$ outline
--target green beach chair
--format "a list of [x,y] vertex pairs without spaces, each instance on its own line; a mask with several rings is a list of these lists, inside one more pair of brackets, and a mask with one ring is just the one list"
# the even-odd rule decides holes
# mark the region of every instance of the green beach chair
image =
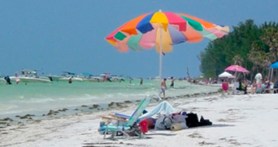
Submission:
[[114,137],[119,135],[120,134],[123,136],[130,137],[131,135],[132,134],[137,136],[140,138],[141,138],[143,134],[141,132],[137,121],[139,117],[140,117],[147,106],[150,102],[150,98],[144,98],[139,104],[137,108],[135,110],[130,117],[126,115],[118,114],[120,113],[115,113],[112,117],[110,116],[106,118],[113,119],[117,122],[115,123],[101,123],[100,127],[98,131],[102,134],[104,135],[104,139],[105,139],[107,134],[111,134],[111,135],[110,139],[114,139]]

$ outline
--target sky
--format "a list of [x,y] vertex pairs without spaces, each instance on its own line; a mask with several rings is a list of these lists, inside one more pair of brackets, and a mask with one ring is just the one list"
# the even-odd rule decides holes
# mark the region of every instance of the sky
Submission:
[[[66,0],[0,0],[0,75],[11,75],[23,69],[34,69],[45,74],[60,74],[64,71],[70,71],[76,73],[91,73],[95,75],[103,73],[107,73],[137,77],[154,77],[158,75],[159,67],[159,57],[155,50],[141,51],[129,51],[125,53],[120,52],[115,48],[105,41],[105,37],[118,27],[122,25],[126,22],[144,13],[158,11],[157,10],[187,13],[219,25],[227,25],[231,28],[248,19],[252,19],[259,25],[265,22],[273,21],[277,22],[278,18],[278,0]],[[184,43],[174,46],[173,52],[166,54],[163,58],[163,62],[162,77],[172,76],[179,77],[185,77],[188,68],[190,75],[196,77],[201,75],[200,64],[198,57],[203,50],[207,47],[209,40],[204,39],[202,42],[193,44],[191,43]]]

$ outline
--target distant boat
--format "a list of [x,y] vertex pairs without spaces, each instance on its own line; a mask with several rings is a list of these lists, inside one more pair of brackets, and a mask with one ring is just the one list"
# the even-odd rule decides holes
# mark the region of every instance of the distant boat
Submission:
[[60,79],[61,77],[62,79],[62,76],[56,75],[49,75],[47,76],[50,80],[51,81],[59,81]]
[[80,77],[82,77],[84,81],[94,82],[98,82],[103,81],[103,78],[99,76],[93,75],[90,73],[86,72],[81,74],[83,75]]
[[11,76],[10,79],[15,82],[31,83],[35,82],[44,83],[48,83],[52,81],[48,78],[50,77],[43,76],[39,76],[37,72],[38,71],[32,70],[22,70],[22,71],[14,76]]
[[84,81],[84,79],[80,77],[60,77],[59,80],[62,81],[69,81],[71,79],[73,81]]
[[64,71],[62,75],[59,79],[59,81],[70,81],[68,80],[75,81],[84,81],[84,79],[78,75],[77,75],[74,73],[65,71],[65,73]]
[[113,75],[111,75],[110,78],[111,81],[114,82],[118,82],[119,81],[120,82],[125,81],[125,78],[121,76]]

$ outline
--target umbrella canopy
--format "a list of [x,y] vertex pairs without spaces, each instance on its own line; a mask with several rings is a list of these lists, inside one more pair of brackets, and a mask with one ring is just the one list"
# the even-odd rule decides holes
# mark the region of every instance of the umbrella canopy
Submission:
[[129,21],[123,25],[118,28],[106,37],[106,40],[121,51],[125,52],[129,49],[138,50],[147,49],[156,47],[157,51],[160,53],[164,53],[172,51],[172,45],[177,44],[184,42],[198,42],[205,38],[212,40],[223,37],[225,35],[229,32],[229,28],[220,26],[193,16],[184,13],[180,13],[168,12],[156,11],[158,12],[147,13],[139,16]]
[[217,76],[220,78],[235,78],[233,75],[225,71],[225,72],[222,73]]
[[226,71],[238,72],[245,73],[249,73],[249,71],[243,67],[238,65],[232,65],[228,66],[225,70]]
[[205,38],[212,40],[223,37],[225,35],[229,32],[229,28],[220,26],[193,16],[184,13],[164,12],[160,11],[148,13],[139,16],[129,21],[115,30],[110,34],[106,38],[106,40],[120,51],[125,52],[129,49],[136,50],[141,50],[146,49],[155,48],[160,55],[159,61],[160,65],[159,70],[159,76],[161,79],[162,73],[162,54],[172,51],[172,45],[178,44],[184,42],[191,42],[193,43],[198,42]]
[[271,68],[278,68],[278,61],[275,62],[271,64]]

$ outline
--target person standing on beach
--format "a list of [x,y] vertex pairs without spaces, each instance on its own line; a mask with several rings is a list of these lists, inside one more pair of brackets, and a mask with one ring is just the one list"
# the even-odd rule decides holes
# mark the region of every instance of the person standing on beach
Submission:
[[165,92],[167,87],[166,84],[166,78],[164,78],[161,82],[161,91],[159,95],[163,94],[163,98],[165,98]]
[[255,75],[256,85],[257,88],[261,88],[262,82],[262,74],[260,72]]
[[174,77],[171,77],[171,82],[170,87],[173,88],[174,88],[174,79],[175,81]]
[[224,93],[225,95],[227,93],[229,88],[229,84],[226,79],[223,79],[222,82],[222,90]]

